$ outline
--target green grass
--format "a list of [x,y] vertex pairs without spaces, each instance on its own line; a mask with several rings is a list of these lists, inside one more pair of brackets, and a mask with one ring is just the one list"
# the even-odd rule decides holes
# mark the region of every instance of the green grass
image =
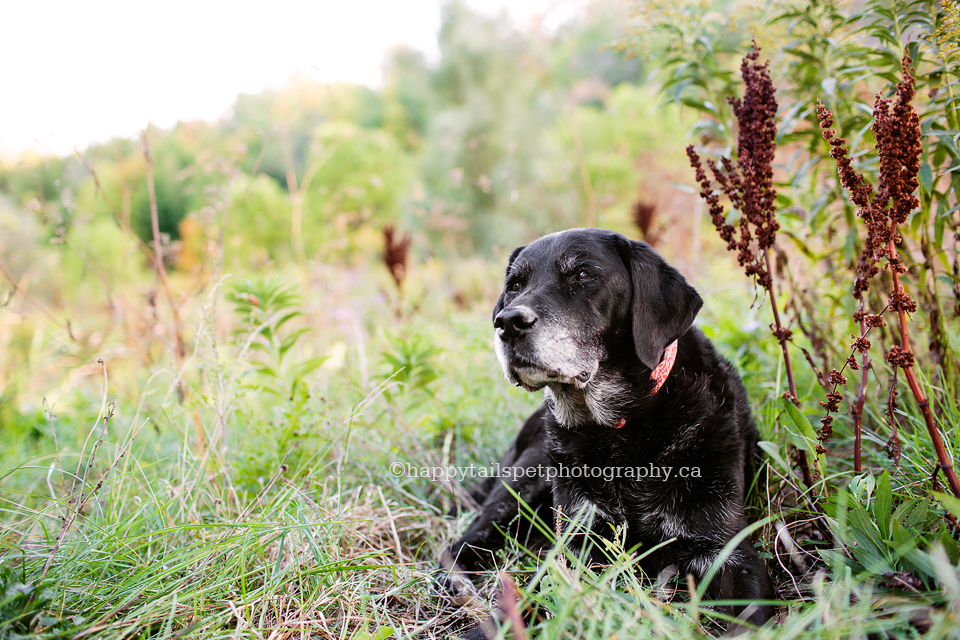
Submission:
[[[300,316],[272,334],[277,344],[300,328],[317,328],[296,338],[286,356],[291,363],[328,355],[327,362],[291,390],[255,367],[263,359],[250,354],[243,331],[232,338],[226,328],[242,326],[239,310],[208,295],[193,310],[196,349],[185,361],[185,398],[176,396],[176,372],[160,366],[121,380],[125,389],[140,389],[134,399],[117,391],[100,370],[98,398],[88,390],[52,413],[21,417],[19,441],[6,443],[0,463],[0,637],[193,638],[441,638],[480,620],[497,598],[497,573],[478,583],[478,598],[463,609],[440,603],[430,586],[440,548],[469,523],[469,512],[455,521],[443,516],[464,488],[458,483],[392,475],[390,463],[435,466],[485,464],[495,459],[538,399],[505,384],[489,345],[489,293],[477,293],[464,309],[455,308],[438,285],[455,276],[436,271],[412,279],[406,305],[370,295],[353,317],[361,332],[330,319],[322,310],[346,303],[311,289],[309,275],[287,274],[301,293]],[[960,637],[960,586],[956,561],[936,545],[943,518],[935,503],[904,518],[905,531],[919,541],[913,550],[877,547],[896,572],[921,578],[893,589],[877,567],[866,567],[848,547],[857,540],[854,499],[872,518],[883,508],[881,436],[868,432],[867,460],[878,473],[857,481],[841,508],[827,502],[822,527],[848,548],[826,538],[800,495],[778,417],[775,346],[762,330],[748,329],[718,301],[704,316],[720,347],[743,367],[764,438],[771,441],[784,466],[773,458],[752,509],[762,521],[754,538],[776,581],[782,603],[779,620],[754,634],[759,638]],[[525,606],[534,608],[533,637],[598,639],[634,637],[697,638],[722,631],[722,618],[683,576],[660,585],[635,573],[636,553],[619,552],[619,561],[601,571],[587,570],[559,547],[539,562],[514,544],[498,561],[521,584]],[[904,461],[891,486],[891,509],[925,496],[931,460],[922,425],[908,409],[903,417]],[[832,496],[854,479],[842,453],[827,460]],[[941,417],[955,451],[960,412],[947,402]],[[474,264],[495,280],[500,265]],[[833,454],[847,446],[841,429]],[[421,293],[425,302],[417,310],[408,304]]]

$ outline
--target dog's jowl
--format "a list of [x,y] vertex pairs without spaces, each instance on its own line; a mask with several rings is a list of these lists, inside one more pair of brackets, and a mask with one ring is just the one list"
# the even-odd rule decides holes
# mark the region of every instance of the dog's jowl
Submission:
[[[565,520],[591,511],[593,533],[609,537],[617,527],[626,538],[626,546],[642,553],[672,539],[640,563],[648,576],[672,566],[701,580],[727,543],[747,526],[743,498],[759,461],[758,436],[741,378],[693,323],[703,301],[694,289],[648,245],[605,230],[578,229],[548,235],[511,254],[502,294],[493,312],[496,353],[506,378],[529,391],[542,390],[544,405],[528,419],[500,463],[500,469],[521,468],[527,471],[488,479],[471,493],[482,510],[462,537],[451,546],[450,553],[461,568],[471,570],[486,566],[511,525],[520,536],[516,493],[549,524],[558,510]],[[710,593],[715,599],[757,601],[774,598],[768,573],[747,537],[725,561],[711,582]],[[731,614],[753,624],[761,624],[773,614],[770,606],[755,604],[729,608]]]

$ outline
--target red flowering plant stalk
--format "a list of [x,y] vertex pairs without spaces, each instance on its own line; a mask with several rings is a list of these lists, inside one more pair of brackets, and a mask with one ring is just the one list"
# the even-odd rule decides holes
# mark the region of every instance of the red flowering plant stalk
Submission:
[[[856,472],[861,472],[861,435],[862,418],[866,395],[866,382],[870,367],[869,352],[871,345],[867,335],[873,328],[886,326],[883,317],[886,307],[877,314],[866,314],[864,295],[870,288],[870,281],[879,271],[877,264],[886,244],[885,240],[889,234],[886,215],[879,199],[874,199],[873,187],[862,175],[855,171],[845,146],[845,140],[838,137],[832,128],[833,122],[832,113],[818,100],[817,111],[824,137],[831,145],[830,155],[837,163],[840,182],[849,191],[851,201],[858,207],[856,215],[864,220],[867,234],[862,251],[858,257],[852,295],[860,304],[853,317],[860,327],[859,336],[852,335],[851,354],[839,370],[833,369],[828,380],[833,386],[826,396],[826,401],[821,403],[827,413],[821,420],[821,427],[818,433],[817,454],[822,455],[825,451],[824,446],[832,435],[833,417],[829,414],[838,412],[842,397],[838,389],[847,382],[843,372],[848,367],[853,370],[861,370],[860,386],[857,400],[852,411],[854,419],[854,467]],[[861,364],[856,361],[855,353],[861,353]],[[899,460],[899,447],[895,457]],[[894,431],[894,441],[899,442]]]
[[[853,318],[860,324],[860,336],[853,336],[852,353],[841,369],[832,371],[830,379],[834,386],[823,405],[827,410],[819,435],[818,453],[822,453],[832,433],[832,413],[839,410],[839,386],[847,382],[842,372],[848,365],[852,369],[862,369],[859,396],[853,409],[855,428],[855,471],[861,471],[860,435],[870,343],[866,336],[872,328],[885,325],[882,314],[889,310],[897,312],[900,344],[892,347],[884,357],[896,372],[901,370],[921,411],[938,460],[933,479],[942,470],[955,496],[960,497],[960,482],[935,424],[928,400],[921,389],[914,370],[914,355],[911,348],[907,313],[916,312],[917,304],[901,284],[900,277],[907,269],[897,250],[898,228],[920,204],[915,194],[919,186],[920,159],[922,151],[922,134],[918,116],[912,105],[915,93],[912,60],[906,54],[901,61],[903,81],[898,83],[895,98],[886,98],[877,93],[873,112],[877,154],[879,158],[879,183],[876,193],[863,176],[855,171],[844,147],[845,142],[832,127],[833,114],[818,101],[817,110],[824,136],[832,147],[830,154],[837,162],[841,184],[849,190],[851,201],[858,207],[857,216],[863,219],[867,230],[863,249],[857,261],[853,295],[861,303]],[[864,295],[869,289],[871,279],[879,273],[878,262],[886,259],[883,269],[890,271],[893,287],[884,309],[878,314],[866,314]],[[895,423],[896,379],[895,374],[886,412],[893,432],[887,446],[888,453],[899,464],[900,444]],[[858,365],[854,353],[862,353],[862,363]]]
[[[769,327],[781,346],[789,389],[783,396],[798,405],[798,396],[787,343],[791,339],[792,331],[782,325],[776,300],[770,255],[779,227],[775,214],[776,191],[773,185],[773,162],[776,151],[776,115],[778,106],[769,72],[769,63],[758,64],[760,50],[754,41],[752,51],[745,56],[741,65],[741,73],[745,86],[744,99],[727,98],[739,123],[736,164],[727,157],[721,157],[722,170],[711,158],[706,161],[720,190],[714,188],[693,145],[688,146],[686,151],[701,189],[700,196],[707,202],[711,219],[721,238],[727,242],[727,250],[737,250],[738,262],[748,276],[768,292],[774,321]],[[733,207],[741,213],[736,227],[728,222],[720,198],[720,193],[726,195]],[[814,482],[804,451],[798,450],[798,462],[806,485],[811,486]]]
[[404,234],[403,238],[398,238],[395,229],[392,225],[386,225],[383,230],[384,244],[383,263],[387,268],[397,287],[398,291],[402,291],[403,284],[406,273],[409,247],[411,242],[409,234]]

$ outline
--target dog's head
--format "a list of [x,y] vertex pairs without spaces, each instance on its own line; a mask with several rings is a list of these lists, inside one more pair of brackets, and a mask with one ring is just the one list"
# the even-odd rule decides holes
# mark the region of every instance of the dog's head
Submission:
[[703,302],[695,290],[646,243],[630,240],[617,233],[595,229],[575,229],[544,236],[527,246],[516,249],[510,257],[503,292],[494,308],[495,350],[507,379],[529,391],[559,384],[585,388],[596,376],[602,365],[613,360],[628,366],[639,363],[651,370],[660,362],[665,348],[690,327]]

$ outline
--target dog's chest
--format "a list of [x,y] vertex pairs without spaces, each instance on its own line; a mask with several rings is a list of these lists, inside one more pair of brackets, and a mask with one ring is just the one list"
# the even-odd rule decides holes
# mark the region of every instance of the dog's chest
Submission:
[[[589,447],[584,439],[568,430],[552,433],[551,447],[557,474],[554,484],[555,500],[567,517],[573,517],[592,506],[597,511],[595,516],[615,526],[626,524],[628,539],[637,542],[656,542],[682,533],[682,515],[678,510],[679,474],[676,467],[664,460],[662,443],[647,443],[647,447],[624,446],[616,436],[590,438]],[[697,481],[684,477],[682,494],[688,492]]]

